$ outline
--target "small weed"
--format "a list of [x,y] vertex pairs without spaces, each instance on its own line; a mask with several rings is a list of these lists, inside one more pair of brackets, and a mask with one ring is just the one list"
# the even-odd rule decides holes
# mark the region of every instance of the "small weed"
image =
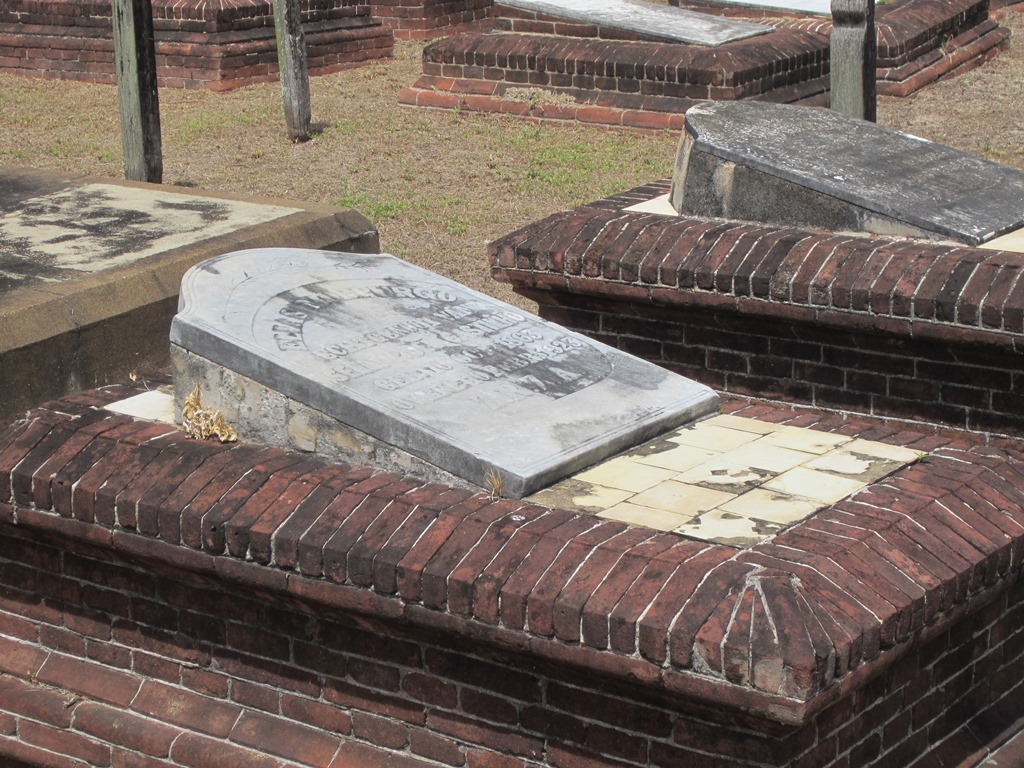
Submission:
[[382,200],[382,201],[371,203],[364,212],[366,216],[372,220],[383,219],[396,219],[409,211],[412,206],[410,202],[401,200]]
[[359,132],[359,128],[354,121],[341,118],[332,122],[330,126],[333,131],[339,135],[344,136],[348,136],[355,135]]
[[504,478],[501,473],[493,468],[489,468],[485,476],[485,483],[488,494],[491,501],[495,501],[502,497],[505,491],[505,487]]
[[202,134],[210,131],[216,127],[218,122],[214,115],[204,112],[200,112],[185,122],[182,126],[181,131],[185,138],[193,138]]

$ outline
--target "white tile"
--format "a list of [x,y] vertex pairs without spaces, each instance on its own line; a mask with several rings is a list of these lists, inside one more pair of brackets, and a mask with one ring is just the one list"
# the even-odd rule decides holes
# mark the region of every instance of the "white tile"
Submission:
[[670,196],[667,192],[666,194],[628,207],[622,210],[635,212],[661,214],[660,215],[677,217],[679,214],[672,206],[670,200]]
[[632,453],[629,457],[637,462],[660,468],[681,472],[691,468],[719,455],[717,452],[686,445],[680,445],[667,441],[661,441],[665,444],[673,446],[667,450],[662,450],[644,455],[637,453]]
[[549,506],[592,514],[602,511],[631,497],[633,492],[580,481],[573,479],[569,479],[541,491],[529,497],[529,501]]
[[711,488],[737,494],[743,493],[773,478],[777,473],[752,467],[747,465],[728,462],[719,457],[677,475],[673,479],[680,482]]
[[786,526],[804,519],[822,507],[822,503],[761,488],[751,491],[721,505],[719,509],[753,519]]
[[844,447],[847,451],[905,463],[910,463],[917,460],[922,454],[917,451],[899,446],[895,446],[875,441],[856,439]]
[[798,467],[784,473],[764,484],[764,488],[828,503],[832,503],[844,498],[865,487],[864,482],[819,471]]
[[671,531],[692,519],[693,515],[683,514],[636,505],[624,501],[601,512],[597,516],[603,519],[609,519],[616,520],[634,525],[641,525],[663,531]]
[[629,499],[631,504],[670,511],[689,515],[693,515],[713,508],[735,497],[734,493],[668,480]]
[[726,452],[719,457],[721,461],[770,471],[775,473],[782,472],[805,463],[815,458],[816,454],[789,449],[757,441]]
[[728,414],[719,414],[708,419],[703,422],[710,425],[760,434],[767,434],[785,428],[781,425]]
[[786,427],[763,437],[759,441],[760,443],[814,454],[823,454],[836,447],[851,442],[850,437],[814,430],[795,427]]
[[574,476],[574,479],[632,492],[640,492],[674,476],[677,472],[640,463],[628,457],[619,457],[602,463]]
[[782,530],[782,526],[761,522],[720,509],[716,509],[676,528],[675,532],[706,541],[738,547],[749,547]]
[[666,439],[683,445],[687,445],[722,453],[758,439],[758,434],[746,431],[726,428],[714,425],[707,422],[702,422],[690,427],[681,429],[666,436]]
[[176,424],[174,401],[173,394],[160,390],[151,390],[105,406],[107,410],[145,420],[172,424]]

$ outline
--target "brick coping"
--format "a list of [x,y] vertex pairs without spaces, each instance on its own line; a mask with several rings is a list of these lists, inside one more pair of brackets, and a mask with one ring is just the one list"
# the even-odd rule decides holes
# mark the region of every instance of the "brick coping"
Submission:
[[948,434],[765,402],[728,398],[724,412],[888,442],[929,452],[926,458],[760,545],[742,551],[523,502],[497,499],[364,467],[334,465],[277,449],[197,443],[172,427],[112,413],[102,406],[140,392],[139,386],[116,386],[72,396],[36,409],[0,432],[0,524],[111,549],[140,563],[202,574],[310,606],[342,610],[475,641],[606,676],[663,697],[712,702],[790,725],[799,724],[883,672],[904,653],[989,604],[1018,578],[1024,552],[1024,455],[1018,442]]
[[1024,349],[1024,281],[1016,280],[1024,265],[1024,254],[940,242],[774,226],[734,220],[673,217],[625,209],[666,194],[671,182],[665,179],[568,211],[559,212],[497,240],[488,249],[494,278],[529,288],[548,288],[659,305],[733,309],[740,313],[811,322],[824,327],[898,335],[915,340],[972,344],[1019,353]]

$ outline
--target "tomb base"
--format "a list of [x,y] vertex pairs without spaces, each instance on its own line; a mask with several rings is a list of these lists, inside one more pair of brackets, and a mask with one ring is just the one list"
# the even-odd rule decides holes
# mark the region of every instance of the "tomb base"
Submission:
[[[272,6],[263,0],[245,0],[229,4],[199,2],[176,3],[169,0],[154,0],[153,13],[158,82],[161,87],[198,88],[224,90],[277,79],[277,57]],[[33,0],[9,0],[0,6],[0,73],[108,83],[115,83],[111,4],[102,0],[55,0],[46,3]],[[388,28],[369,15],[369,7],[344,0],[316,0],[304,5],[302,14],[310,74],[325,74],[393,55],[394,36]]]
[[437,41],[424,50],[423,77],[399,96],[403,105],[501,112],[543,121],[579,121],[647,129],[680,128],[685,110],[699,101],[755,98],[778,102],[820,105],[827,101],[827,38],[802,30],[779,30],[773,33],[711,47],[661,42],[507,33],[467,34]]
[[780,427],[791,424],[912,447],[927,457],[763,544],[739,550],[524,502],[498,500],[361,466],[323,465],[310,457],[251,445],[220,445],[189,440],[173,426],[119,415],[103,407],[143,389],[118,386],[63,398],[0,430],[0,762],[117,764],[143,756],[175,765],[365,765],[635,766],[743,765],[786,768],[976,765],[1020,725],[1024,662],[1020,617],[1024,604],[1024,497],[1019,446],[998,448],[971,434],[958,439],[776,403],[727,399],[725,412]]
[[332,461],[371,465],[382,469],[478,492],[481,488],[422,459],[361,431],[318,409],[304,404],[235,371],[172,344],[170,355],[175,384],[175,414],[181,414],[185,398],[195,387],[199,387],[203,407],[218,410],[242,439],[257,440],[265,445],[316,455]]
[[[492,33],[475,32],[437,41],[424,50],[423,75],[399,96],[407,106],[505,113],[544,122],[582,122],[649,130],[678,129],[683,125],[683,112],[699,101],[749,99],[818,106],[829,105],[829,38],[832,20],[827,16],[806,16],[684,2],[686,7],[775,26],[775,32],[714,47],[644,40],[637,35],[496,4]],[[989,18],[989,0],[898,0],[878,7],[876,19],[878,32],[877,89],[881,95],[906,96],[933,82],[963,73],[994,57],[1008,45],[1010,32]]]

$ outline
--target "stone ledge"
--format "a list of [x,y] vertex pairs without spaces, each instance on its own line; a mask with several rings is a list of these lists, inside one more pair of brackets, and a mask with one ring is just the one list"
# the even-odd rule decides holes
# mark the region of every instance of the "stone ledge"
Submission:
[[[118,551],[141,563],[207,575],[284,598],[419,627],[586,670],[667,696],[733,706],[788,725],[798,725],[881,673],[908,650],[983,607],[1018,579],[1024,552],[1024,462],[1017,443],[986,447],[969,435],[957,440],[898,430],[880,438],[932,447],[928,458],[823,511],[768,543],[741,551],[520,502],[502,501],[363,467],[332,465],[275,449],[192,442],[171,426],[138,421],[103,410],[103,405],[141,390],[114,386],[43,406],[0,432],[0,516],[2,525]],[[879,439],[877,422],[816,414],[816,427]],[[806,420],[802,414],[776,409],[776,420]]]

